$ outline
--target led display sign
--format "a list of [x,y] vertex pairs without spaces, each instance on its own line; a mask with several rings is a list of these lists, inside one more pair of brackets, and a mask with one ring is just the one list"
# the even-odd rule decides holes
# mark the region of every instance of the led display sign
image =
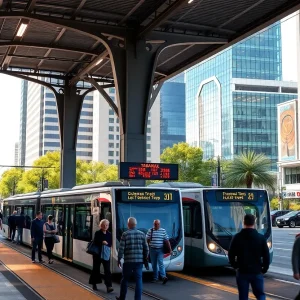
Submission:
[[257,201],[257,193],[256,191],[236,190],[220,190],[216,191],[216,199],[219,201]]
[[172,201],[176,200],[180,196],[179,195],[178,191],[174,191],[154,190],[144,190],[138,189],[140,190],[125,189],[127,190],[121,190],[117,191],[117,200],[127,202],[133,201],[134,202],[143,202],[150,201],[154,202],[159,201]]

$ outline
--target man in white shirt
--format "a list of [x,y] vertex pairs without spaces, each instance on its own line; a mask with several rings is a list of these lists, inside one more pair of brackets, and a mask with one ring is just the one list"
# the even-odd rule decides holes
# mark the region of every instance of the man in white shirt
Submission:
[[169,255],[172,255],[172,251],[171,246],[169,242],[169,238],[165,229],[160,228],[160,220],[154,220],[153,224],[153,228],[149,229],[146,236],[149,247],[149,252],[152,266],[153,270],[153,283],[157,282],[159,278],[158,274],[158,270],[157,266],[159,266],[159,272],[165,285],[168,280],[166,273],[163,261],[164,257],[164,243],[169,249]]

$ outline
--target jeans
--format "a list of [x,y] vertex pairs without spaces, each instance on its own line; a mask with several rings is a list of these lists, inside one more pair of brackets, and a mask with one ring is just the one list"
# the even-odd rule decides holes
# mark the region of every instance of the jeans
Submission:
[[136,282],[134,300],[141,300],[142,294],[142,273],[143,263],[124,263],[123,265],[122,276],[120,294],[120,300],[125,300],[127,292],[128,282],[132,274],[133,274]]
[[15,239],[16,227],[10,227],[10,239],[13,241]]
[[52,253],[54,246],[54,241],[53,237],[45,237],[45,245],[47,250],[47,254],[49,261],[51,260],[53,256]]
[[252,288],[253,293],[258,300],[265,300],[266,298],[264,291],[264,279],[262,274],[249,274],[237,272],[237,276],[236,277],[239,294],[239,300],[248,300],[249,286],[250,283]]
[[164,255],[163,250],[163,248],[151,248],[150,246],[150,256],[153,272],[153,276],[154,280],[159,280],[158,269],[157,267],[159,267],[159,273],[162,278],[165,278],[166,276],[165,268],[163,262]]
[[17,242],[21,244],[23,243],[23,228],[18,227],[17,230],[18,231]]
[[38,257],[39,261],[42,261],[42,253],[43,239],[36,239],[36,237],[32,243],[32,261],[35,261],[35,255],[36,249],[38,246]]

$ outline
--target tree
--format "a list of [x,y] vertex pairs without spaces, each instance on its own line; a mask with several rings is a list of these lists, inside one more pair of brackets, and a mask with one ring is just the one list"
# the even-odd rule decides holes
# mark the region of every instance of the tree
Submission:
[[165,149],[161,155],[161,161],[165,163],[173,163],[179,165],[179,181],[184,182],[196,182],[200,183],[204,185],[210,185],[210,176],[208,171],[211,165],[207,162],[203,162],[203,153],[202,148],[190,146],[188,143],[182,142],[177,144],[174,144],[172,148],[169,147]]
[[21,179],[24,172],[22,169],[18,168],[13,168],[4,172],[1,177],[0,186],[0,193],[1,197],[5,198],[11,195],[12,195],[24,192],[20,184]]
[[274,191],[274,186],[276,181],[275,177],[270,173],[271,161],[263,154],[257,154],[252,151],[250,151],[237,156],[236,156],[232,162],[228,167],[225,175],[226,181],[226,185],[230,187],[238,187],[245,186],[251,189],[253,184],[258,187],[262,187],[264,186],[270,188]]

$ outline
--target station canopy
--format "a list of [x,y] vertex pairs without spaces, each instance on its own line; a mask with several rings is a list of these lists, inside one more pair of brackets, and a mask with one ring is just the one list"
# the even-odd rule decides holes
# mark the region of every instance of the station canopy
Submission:
[[87,76],[92,76],[100,81],[113,83],[113,75],[111,55],[103,41],[103,36],[111,43],[117,43],[122,47],[126,47],[125,36],[134,39],[142,39],[146,41],[149,49],[158,49],[167,39],[170,43],[158,56],[155,72],[154,82],[164,81],[242,39],[268,26],[300,8],[300,0],[160,0],[26,0],[0,0],[0,72],[11,75],[44,74],[58,78],[67,76],[82,80]]

